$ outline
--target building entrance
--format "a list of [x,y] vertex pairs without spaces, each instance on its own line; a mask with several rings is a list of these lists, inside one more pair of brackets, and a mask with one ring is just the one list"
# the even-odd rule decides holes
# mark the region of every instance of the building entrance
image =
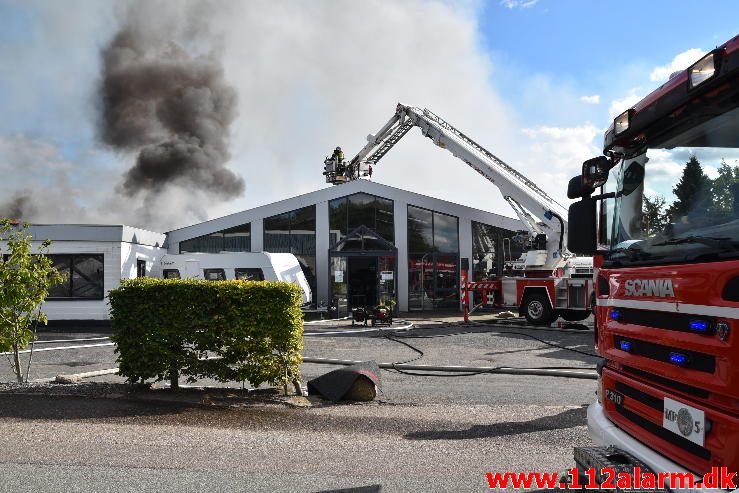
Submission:
[[347,261],[348,279],[348,292],[349,304],[351,307],[366,306],[376,306],[378,301],[377,294],[378,285],[377,262],[377,258],[373,257],[348,257]]
[[373,308],[379,304],[396,305],[397,259],[397,249],[366,226],[361,226],[349,234],[330,251],[330,280],[332,304],[337,307],[339,316],[347,315],[352,308],[363,307]]

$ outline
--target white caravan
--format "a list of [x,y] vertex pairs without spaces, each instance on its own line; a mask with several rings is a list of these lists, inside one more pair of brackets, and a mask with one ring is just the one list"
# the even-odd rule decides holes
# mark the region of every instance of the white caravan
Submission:
[[157,271],[152,273],[153,276],[166,279],[177,279],[181,278],[213,280],[229,280],[280,281],[291,282],[299,286],[302,291],[303,304],[308,304],[312,302],[312,295],[310,287],[297,259],[293,254],[285,253],[265,253],[224,252],[215,254],[203,253],[173,254],[164,255],[160,260]]

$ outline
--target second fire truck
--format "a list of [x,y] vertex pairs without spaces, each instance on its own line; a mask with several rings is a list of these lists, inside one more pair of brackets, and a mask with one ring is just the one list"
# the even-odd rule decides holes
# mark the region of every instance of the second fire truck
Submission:
[[324,162],[324,174],[328,183],[339,184],[371,175],[375,164],[414,127],[418,127],[423,135],[467,164],[497,187],[528,230],[527,249],[521,257],[511,264],[508,272],[500,272],[490,281],[468,282],[463,264],[462,291],[466,309],[472,292],[482,293],[482,301],[486,304],[489,294],[497,306],[517,308],[531,323],[540,325],[553,323],[559,316],[569,321],[583,320],[590,315],[592,287],[592,258],[574,256],[566,248],[568,231],[567,210],[529,179],[430,110],[398,104],[394,116],[375,134],[369,136],[367,145],[351,160],[345,161],[343,151],[338,147]]

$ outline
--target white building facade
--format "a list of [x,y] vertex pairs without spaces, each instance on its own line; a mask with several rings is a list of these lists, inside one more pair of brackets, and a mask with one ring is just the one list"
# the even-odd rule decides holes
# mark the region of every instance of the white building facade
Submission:
[[[30,226],[29,231],[33,238],[32,249],[36,250],[43,240],[51,240],[49,255],[55,267],[67,277],[65,282],[52,288],[43,309],[51,322],[73,321],[77,324],[82,321],[88,321],[94,324],[109,320],[108,291],[119,286],[121,280],[149,274],[160,257],[166,253],[166,235],[122,225],[85,225],[63,224],[49,225],[35,224]],[[6,253],[6,242],[0,241],[0,248]]]
[[510,240],[524,225],[518,220],[365,180],[358,180],[320,190],[172,231],[167,234],[168,253],[237,251],[294,253],[299,259],[313,290],[315,302],[320,305],[336,305],[345,310],[353,306],[372,305],[392,298],[400,311],[456,311],[460,309],[460,269],[463,259],[468,259],[472,279],[479,279],[517,253]]

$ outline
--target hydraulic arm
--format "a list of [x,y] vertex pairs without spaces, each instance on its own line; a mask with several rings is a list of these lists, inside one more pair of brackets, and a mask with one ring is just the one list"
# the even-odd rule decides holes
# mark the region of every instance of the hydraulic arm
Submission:
[[325,161],[325,174],[328,182],[338,184],[372,174],[372,166],[376,165],[382,157],[414,127],[420,128],[423,135],[431,139],[436,145],[449,151],[498,187],[504,198],[512,207],[521,221],[525,224],[533,240],[546,239],[547,265],[557,262],[563,256],[568,255],[565,248],[567,237],[567,210],[530,180],[447,122],[429,110],[398,104],[394,115],[376,134],[368,136],[368,144],[349,162],[343,163],[343,153],[339,156],[337,152]]

